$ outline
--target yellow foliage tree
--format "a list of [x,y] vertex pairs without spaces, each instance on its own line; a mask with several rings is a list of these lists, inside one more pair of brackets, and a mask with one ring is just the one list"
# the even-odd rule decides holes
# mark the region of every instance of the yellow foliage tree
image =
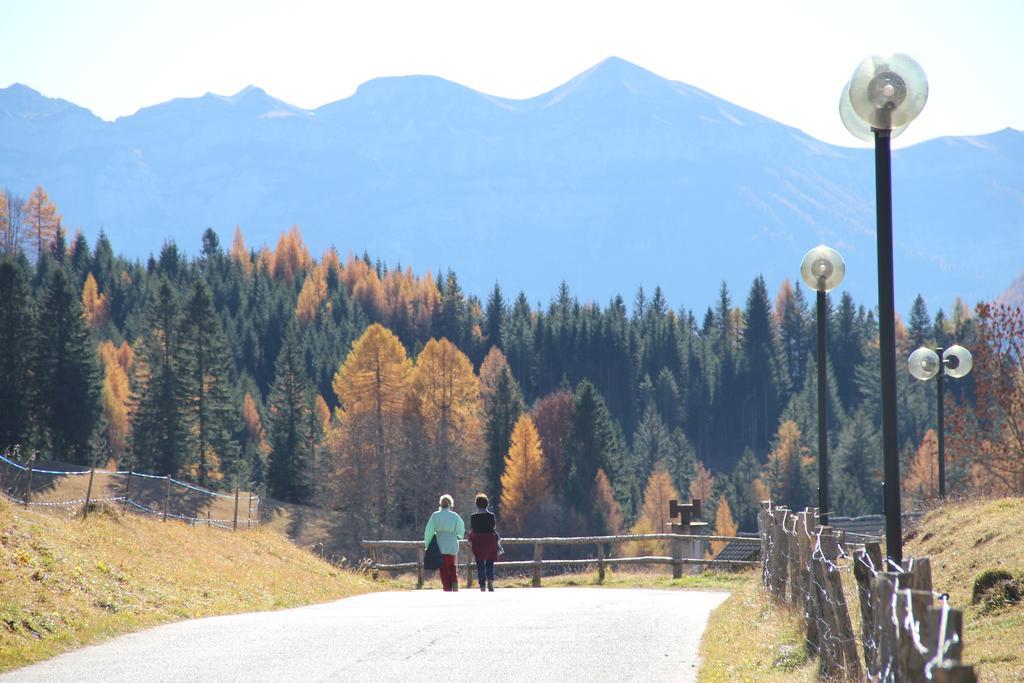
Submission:
[[550,487],[543,459],[543,454],[536,428],[528,415],[522,415],[517,422],[512,434],[510,448],[505,458],[505,468],[501,478],[502,491],[501,498],[501,508],[504,526],[511,532],[517,533],[526,531],[529,513],[550,496]]
[[925,434],[919,447],[911,460],[907,471],[903,478],[902,487],[905,495],[913,501],[920,503],[938,497],[938,447],[937,434],[933,429],[929,429]]
[[253,268],[251,256],[245,244],[242,232],[240,226],[236,226],[232,245],[230,251],[230,259],[239,266],[246,277],[251,276]]
[[245,436],[247,442],[255,444],[260,453],[265,456],[269,454],[270,447],[266,437],[257,406],[250,392],[246,392],[243,400],[242,415]]
[[[648,533],[666,533],[670,500],[678,500],[680,496],[663,461],[659,461],[655,466],[649,477],[645,488],[642,506],[631,532],[635,534]],[[668,553],[668,541],[654,541],[641,547],[637,547],[635,551],[642,551],[648,548],[657,554],[664,555]]]
[[603,468],[599,468],[596,475],[592,495],[594,513],[598,518],[598,526],[604,534],[615,535],[622,533],[623,520],[620,508],[614,497],[610,482]]
[[693,478],[690,483],[689,490],[691,499],[698,499],[705,503],[709,500],[712,494],[715,480],[710,471],[706,468],[702,462],[698,460],[695,466],[695,473]]
[[482,362],[479,375],[482,398],[486,401],[494,395],[502,369],[509,367],[506,357],[498,347],[492,346]]
[[270,272],[275,279],[282,279],[288,282],[294,282],[297,276],[311,264],[311,258],[298,227],[293,225],[289,231],[281,235],[273,254]]
[[37,186],[26,202],[24,207],[25,219],[25,224],[36,251],[36,259],[40,258],[43,252],[55,238],[60,224],[60,217],[57,213],[57,208],[50,200],[42,186]]
[[99,293],[97,283],[91,271],[87,276],[83,288],[82,295],[83,315],[87,323],[94,328],[102,327],[106,323],[107,317],[107,301],[105,295]]
[[327,293],[327,282],[325,269],[319,266],[313,266],[307,273],[303,286],[297,299],[295,314],[300,324],[307,326],[316,320],[317,312]]
[[[735,536],[737,532],[738,528],[733,516],[728,502],[724,496],[720,496],[716,512],[715,521],[715,531],[714,535],[723,536]],[[727,542],[723,541],[711,541],[711,553],[714,557],[724,548]]]
[[133,356],[130,346],[125,342],[119,348],[109,341],[102,341],[97,349],[104,372],[102,390],[102,400],[106,426],[105,430],[107,443],[113,457],[120,461],[127,454],[130,429],[129,410],[131,394],[129,373]]
[[432,493],[427,494],[420,505],[430,507],[441,490],[471,494],[482,485],[486,464],[483,430],[483,409],[478,381],[469,358],[448,339],[429,340],[418,357],[412,374],[409,391],[410,409],[415,418],[417,434],[411,457],[417,468],[417,477]]
[[772,498],[776,504],[788,504],[795,505],[802,486],[801,469],[804,457],[804,449],[800,443],[801,433],[795,421],[787,420],[780,425],[777,434],[776,445],[770,453],[765,469],[765,478]]
[[411,364],[400,341],[391,331],[376,323],[369,326],[355,343],[334,377],[332,385],[340,404],[338,432],[331,438],[334,477],[340,505],[360,506],[371,527],[381,523],[385,511],[393,506],[395,481],[399,473],[399,457],[402,445],[402,423]]

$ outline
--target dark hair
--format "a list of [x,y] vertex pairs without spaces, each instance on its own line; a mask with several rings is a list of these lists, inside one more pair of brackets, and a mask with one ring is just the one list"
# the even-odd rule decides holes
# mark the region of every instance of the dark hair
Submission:
[[478,493],[475,500],[476,506],[481,509],[486,509],[489,504],[489,500],[487,496],[482,493]]

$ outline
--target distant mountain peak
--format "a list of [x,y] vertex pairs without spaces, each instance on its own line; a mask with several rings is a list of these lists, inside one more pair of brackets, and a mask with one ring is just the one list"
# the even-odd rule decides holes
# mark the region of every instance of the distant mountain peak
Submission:
[[0,88],[0,110],[14,117],[30,119],[53,115],[68,112],[79,112],[92,116],[91,112],[64,99],[48,97],[27,85],[20,83],[14,83],[6,88]]

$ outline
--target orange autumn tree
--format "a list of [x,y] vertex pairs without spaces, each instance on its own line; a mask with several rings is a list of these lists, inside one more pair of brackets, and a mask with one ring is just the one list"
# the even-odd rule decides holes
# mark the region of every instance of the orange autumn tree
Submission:
[[365,518],[369,530],[384,523],[385,511],[393,509],[403,441],[403,422],[409,380],[412,366],[400,341],[390,330],[376,323],[369,326],[355,343],[334,377],[332,385],[339,402],[338,427],[329,436],[333,475],[337,496],[334,505],[360,511],[360,518]]
[[[669,500],[679,500],[679,494],[663,461],[658,461],[648,479],[645,489],[641,509],[631,530],[632,534],[666,533],[669,520]],[[632,552],[641,555],[668,555],[668,541],[660,540],[640,540],[632,543]]]
[[242,414],[244,441],[248,444],[253,444],[261,455],[265,458],[270,453],[270,446],[267,440],[258,409],[251,393],[247,391],[243,399]]
[[702,461],[698,460],[695,466],[695,473],[693,478],[690,483],[689,490],[691,499],[699,499],[705,504],[709,501],[713,491],[715,482],[714,478],[710,472],[705,466]]
[[134,361],[134,354],[130,346],[125,341],[119,348],[109,341],[102,341],[97,350],[103,370],[102,399],[105,422],[105,434],[110,455],[119,462],[124,460],[129,451],[128,445],[130,430],[130,402],[131,396],[130,375]]
[[56,237],[61,220],[56,207],[50,200],[42,186],[37,186],[24,205],[24,221],[28,237],[35,250],[37,261]]
[[905,496],[914,502],[921,503],[938,497],[938,443],[936,431],[929,428],[924,436],[920,445],[914,454],[903,477],[902,488]]
[[[725,496],[720,495],[715,517],[715,528],[714,535],[723,536],[736,536],[738,528],[736,523],[733,517],[731,509]],[[711,552],[712,556],[717,556],[728,542],[725,541],[711,541]]]
[[478,381],[469,358],[447,339],[429,339],[416,360],[409,387],[409,406],[413,436],[410,443],[410,460],[417,486],[409,495],[418,497],[420,509],[428,510],[435,506],[438,493],[445,492],[470,496],[482,486],[485,473],[486,457],[483,434],[483,409]]
[[315,265],[308,270],[301,290],[296,302],[295,317],[302,326],[308,326],[316,320],[317,313],[327,294],[327,280],[325,268]]
[[108,307],[105,295],[99,293],[97,283],[91,271],[87,276],[86,280],[83,286],[82,297],[83,315],[88,325],[94,329],[102,327],[107,322],[107,313]]
[[236,226],[232,245],[229,253],[230,259],[240,267],[244,275],[248,278],[252,273],[253,265],[250,253],[246,247],[240,226]]
[[272,256],[269,270],[274,279],[282,279],[288,282],[294,282],[300,273],[309,267],[312,261],[298,226],[293,225],[289,231],[281,235]]
[[615,500],[610,482],[603,468],[598,468],[591,497],[593,501],[593,509],[596,520],[596,527],[600,533],[607,535],[621,535],[624,522],[618,502]]
[[801,434],[795,421],[787,420],[779,426],[775,445],[769,455],[769,459],[766,465],[763,479],[768,486],[772,500],[779,505],[788,505],[793,509],[799,509],[806,497],[802,489],[802,468],[805,454],[800,442]]
[[505,459],[505,469],[501,476],[501,506],[504,527],[513,533],[521,533],[527,530],[531,512],[535,512],[537,507],[550,496],[550,487],[544,462],[543,454],[536,428],[529,416],[524,414],[518,419],[512,434],[510,447]]

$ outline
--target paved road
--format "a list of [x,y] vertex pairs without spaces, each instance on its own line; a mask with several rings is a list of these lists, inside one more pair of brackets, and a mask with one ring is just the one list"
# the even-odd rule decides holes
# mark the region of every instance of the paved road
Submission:
[[123,681],[442,681],[690,681],[696,678],[698,644],[709,613],[726,597],[727,593],[570,587],[566,588],[509,589],[488,593],[464,589],[451,595],[438,590],[376,593],[304,608],[199,619],[162,626],[83,649],[1,676],[1,681],[69,681],[76,683]]

